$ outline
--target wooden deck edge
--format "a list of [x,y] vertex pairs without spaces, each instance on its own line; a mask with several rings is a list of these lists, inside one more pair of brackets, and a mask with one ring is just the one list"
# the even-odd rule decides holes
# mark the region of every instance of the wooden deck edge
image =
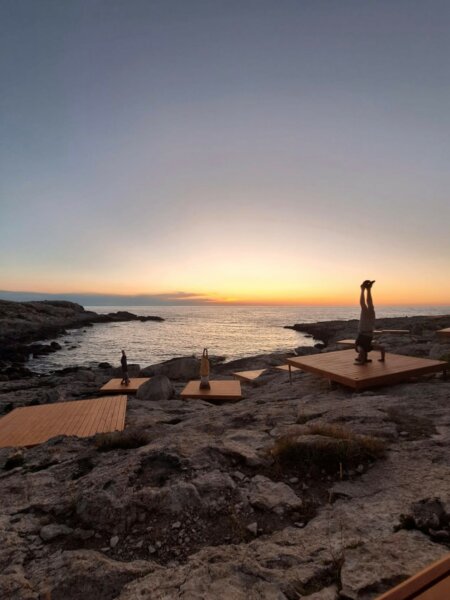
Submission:
[[395,587],[379,596],[376,600],[411,600],[427,590],[432,588],[432,586],[440,582],[445,578],[450,576],[450,553],[445,557],[420,571]]

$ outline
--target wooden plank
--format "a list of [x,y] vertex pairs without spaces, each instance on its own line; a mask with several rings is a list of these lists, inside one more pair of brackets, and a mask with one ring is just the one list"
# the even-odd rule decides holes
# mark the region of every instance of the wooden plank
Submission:
[[115,431],[116,429],[117,422],[120,411],[121,405],[121,400],[124,396],[116,396],[115,398],[115,402],[114,411],[110,413],[110,417],[108,422],[107,423],[107,427],[109,427],[111,431]]
[[288,363],[301,369],[321,376],[358,390],[370,387],[395,383],[417,376],[446,370],[448,366],[447,362],[387,353],[385,362],[381,362],[376,358],[380,355],[376,352],[372,361],[363,365],[355,364],[355,350],[343,350],[338,351],[288,359]]
[[89,435],[93,435],[95,433],[104,432],[106,431],[105,427],[106,423],[107,414],[109,406],[113,405],[114,400],[112,396],[110,402],[111,403],[103,403],[97,415],[96,420],[91,422],[89,431]]
[[450,553],[442,559],[434,563],[408,579],[394,588],[378,597],[377,600],[445,600],[450,599]]
[[78,410],[72,410],[73,415],[71,421],[67,420],[67,423],[63,432],[67,436],[75,435],[82,428],[83,424],[89,417],[92,411],[88,401],[84,400],[79,400],[76,409]]
[[108,402],[113,396],[102,398],[92,406],[90,411],[86,415],[84,420],[80,425],[79,433],[80,437],[86,437],[93,434],[95,431],[91,434],[91,430],[93,429],[92,424],[97,422],[99,413],[104,405],[104,401]]
[[241,388],[240,381],[234,380],[224,380],[210,381],[210,389],[200,389],[200,380],[193,380],[188,383],[182,391],[180,395],[183,398],[193,398],[209,400],[237,401],[242,399]]
[[105,410],[115,402],[116,398],[120,398],[123,396],[106,396],[103,398],[99,398],[99,400],[103,400],[103,402],[98,402],[96,407],[93,410],[92,418],[87,429],[83,432],[86,437],[96,434],[99,430],[99,423],[102,415]]
[[237,379],[244,382],[253,382],[264,373],[268,370],[266,369],[262,369],[260,370],[254,370],[237,372],[233,372],[232,375]]
[[0,447],[21,446],[29,446],[44,442],[58,435],[73,435],[81,437],[86,437],[100,431],[113,431],[117,429],[122,430],[125,422],[126,396],[119,397],[106,397],[97,399],[66,402],[17,408],[0,419]]
[[122,431],[125,427],[125,417],[126,413],[127,397],[125,396],[120,396],[120,408],[115,426],[115,430]]
[[131,378],[129,385],[121,384],[121,378],[114,378],[109,381],[100,388],[100,393],[109,394],[107,395],[116,394],[132,394],[136,393],[139,387],[151,378]]
[[96,403],[95,407],[90,405],[91,401],[88,399],[89,404],[86,406],[86,410],[83,411],[83,418],[80,419],[78,426],[78,434],[81,438],[83,436],[87,433],[89,426],[90,422],[95,419],[95,416],[98,409],[97,406],[100,406],[100,403]]

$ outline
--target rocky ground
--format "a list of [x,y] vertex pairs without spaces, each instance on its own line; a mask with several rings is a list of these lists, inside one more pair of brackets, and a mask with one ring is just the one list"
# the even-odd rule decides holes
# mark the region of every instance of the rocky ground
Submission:
[[[132,367],[132,374],[152,375],[154,379],[129,400],[125,433],[86,439],[60,437],[30,449],[0,449],[0,598],[23,600],[136,600],[170,599],[369,600],[450,551],[450,383],[439,375],[356,394],[340,386],[330,389],[323,379],[296,371],[291,386],[287,375],[272,368],[286,359],[280,354],[214,364],[215,377],[228,377],[234,369],[269,368],[256,386],[243,385],[244,400],[232,405],[218,405],[196,400],[181,401],[179,393],[187,380],[198,375],[198,362],[190,357],[144,368]],[[96,397],[99,386],[116,373],[111,366],[95,369],[72,369],[46,376],[0,381],[0,415],[22,405]],[[438,319],[425,318],[409,336],[387,336],[384,340],[390,351],[441,358],[450,355],[450,345],[437,342],[434,330],[450,326],[450,317]],[[318,324],[328,337],[309,330],[315,338],[326,342],[326,351],[335,349],[334,342],[342,337],[354,337],[354,324],[340,321],[340,325]],[[391,327],[405,328],[405,320]]]

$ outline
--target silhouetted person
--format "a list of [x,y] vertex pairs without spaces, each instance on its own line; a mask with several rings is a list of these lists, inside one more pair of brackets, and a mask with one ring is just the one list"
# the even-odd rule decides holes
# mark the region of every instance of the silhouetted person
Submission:
[[129,385],[130,381],[128,374],[128,366],[126,354],[124,350],[122,350],[121,364],[122,374],[122,378],[121,385]]
[[[381,354],[380,362],[385,360],[385,351],[383,347],[378,344],[373,344],[373,339],[375,324],[375,311],[371,291],[372,286],[376,281],[365,280],[361,285],[360,303],[361,311],[358,334],[355,344],[355,348],[358,353],[358,356],[355,361],[356,364],[364,364],[371,361],[368,357],[368,353],[372,350],[379,350]],[[367,298],[364,297],[366,292]]]

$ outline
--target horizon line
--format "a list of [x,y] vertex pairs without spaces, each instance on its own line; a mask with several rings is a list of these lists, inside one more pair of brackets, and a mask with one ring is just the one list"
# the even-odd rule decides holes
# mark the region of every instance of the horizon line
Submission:
[[[172,306],[250,306],[307,307],[311,306],[318,307],[350,307],[359,305],[357,298],[354,302],[306,301],[290,302],[215,300],[210,298],[206,295],[200,294],[181,292],[154,294],[111,294],[96,292],[91,293],[81,292],[65,292],[61,293],[24,291],[0,290],[0,300],[20,302],[54,300],[70,301],[85,306],[153,306],[157,307]],[[412,306],[423,307],[427,306],[444,307],[450,306],[450,302],[377,302],[376,306]],[[145,300],[155,299],[153,303],[132,305],[132,300]],[[123,300],[116,305],[113,300]],[[87,300],[86,304],[80,301]],[[162,299],[166,297],[166,302]]]

